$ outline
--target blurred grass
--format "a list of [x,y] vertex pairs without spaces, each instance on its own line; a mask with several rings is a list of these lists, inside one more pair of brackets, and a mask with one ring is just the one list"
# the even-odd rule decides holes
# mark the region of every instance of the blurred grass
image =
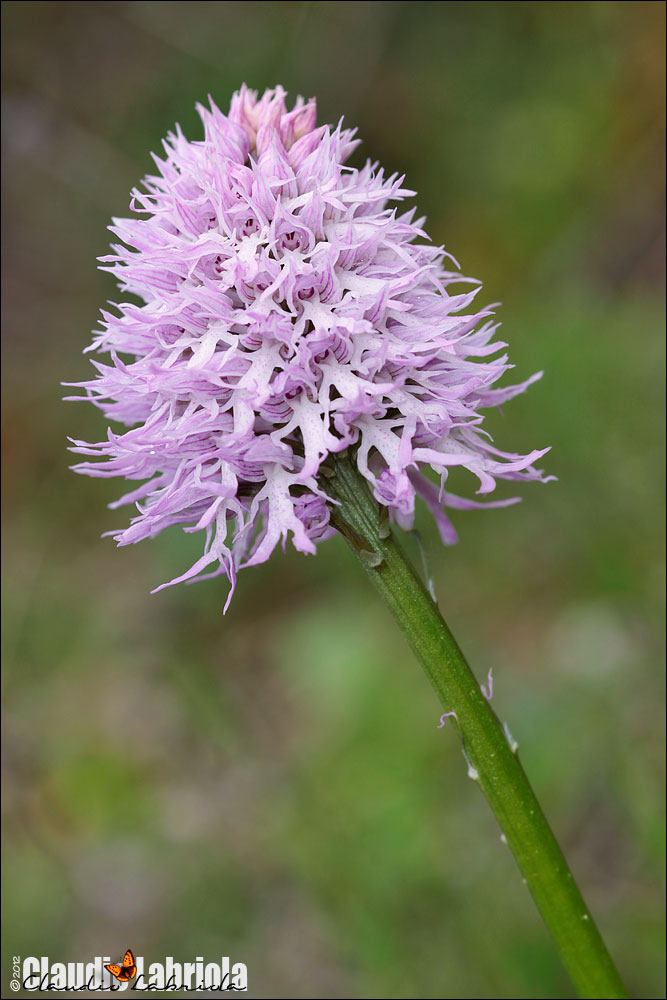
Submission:
[[458,516],[461,545],[443,551],[426,517],[420,525],[442,607],[481,678],[494,666],[497,709],[517,737],[529,772],[634,994],[663,997],[662,524],[664,5],[656,3],[17,3],[4,3],[4,286],[5,622],[4,971],[12,954],[81,960],[131,947],[148,958],[231,955],[247,963],[255,997],[561,997],[570,989],[480,796],[466,779],[453,731],[437,731],[438,706],[417,666],[337,539],[311,560],[290,551],[242,577],[231,610],[223,621],[224,587],[216,581],[150,596],[149,589],[189,564],[200,541],[177,534],[121,552],[99,536],[127,515],[104,510],[120,489],[67,472],[66,434],[97,439],[103,427],[94,411],[60,403],[60,380],[87,377],[88,361],[79,356],[113,283],[94,269],[109,216],[126,212],[129,189],[149,167],[149,153],[177,119],[189,136],[199,135],[193,104],[210,92],[222,107],[241,81],[318,96],[321,121],[345,116],[365,139],[360,153],[408,174],[435,241],[445,241],[467,273],[483,277],[488,301],[503,300],[504,330],[520,377],[544,368],[544,380],[488,422],[498,441],[518,450],[552,444],[546,464],[559,483],[526,489],[519,507]]

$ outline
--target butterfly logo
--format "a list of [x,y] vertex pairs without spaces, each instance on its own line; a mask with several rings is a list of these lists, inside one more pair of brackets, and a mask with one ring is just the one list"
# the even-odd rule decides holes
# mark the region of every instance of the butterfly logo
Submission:
[[125,954],[121,965],[113,964],[105,965],[105,968],[120,982],[128,982],[136,976],[137,969],[134,956],[131,950],[128,949]]

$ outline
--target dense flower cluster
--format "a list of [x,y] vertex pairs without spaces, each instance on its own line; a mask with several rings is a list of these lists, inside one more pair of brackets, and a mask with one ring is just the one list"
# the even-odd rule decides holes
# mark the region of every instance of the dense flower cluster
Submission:
[[[330,532],[325,480],[317,475],[327,456],[355,445],[358,464],[377,499],[403,528],[412,526],[416,494],[433,512],[445,543],[457,540],[444,509],[480,506],[444,490],[449,468],[462,465],[479,480],[478,494],[493,491],[497,479],[543,479],[533,464],[545,451],[522,456],[498,451],[481,428],[480,409],[501,404],[526,388],[537,376],[511,388],[491,388],[509,367],[488,308],[474,306],[478,284],[452,295],[449,286],[467,280],[445,267],[447,253],[423,241],[422,221],[391,206],[414,194],[369,161],[361,170],[343,165],[358,142],[347,128],[316,127],[316,102],[299,99],[289,112],[281,88],[258,95],[242,86],[225,116],[216,106],[198,107],[204,126],[204,140],[188,142],[179,128],[165,140],[165,159],[154,157],[158,172],[133,193],[132,208],[139,218],[115,219],[111,231],[122,241],[102,263],[141,304],[126,300],[107,313],[90,349],[110,354],[110,363],[94,362],[98,377],[79,385],[110,420],[130,428],[94,445],[74,440],[73,451],[105,461],[83,461],[75,470],[94,476],[120,476],[143,483],[114,504],[136,503],[138,513],[128,528],[113,534],[119,544],[133,543],[173,525],[207,533],[204,554],[175,583],[200,575],[227,574],[233,587],[238,568],[263,562],[290,533],[298,550],[311,553]],[[422,473],[428,466],[440,477],[440,488]]]

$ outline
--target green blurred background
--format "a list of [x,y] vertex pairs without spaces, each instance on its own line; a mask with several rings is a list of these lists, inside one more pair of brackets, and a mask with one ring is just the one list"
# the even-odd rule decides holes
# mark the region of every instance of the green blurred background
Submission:
[[322,546],[316,560],[289,552],[242,576],[230,612],[221,617],[226,588],[219,580],[150,595],[150,589],[192,563],[201,539],[176,533],[121,551],[100,533],[124,523],[128,513],[106,510],[122,484],[76,477],[67,470],[66,435],[98,440],[105,428],[95,409],[62,403],[59,381],[88,378],[89,362],[80,355],[113,282],[95,269],[110,216],[127,214],[129,188],[151,167],[149,154],[176,120],[191,138],[201,134],[193,103],[210,93],[223,108],[240,82],[318,96],[321,120],[358,124],[364,143],[359,153],[407,174],[435,241],[444,241],[467,273],[484,278],[487,301],[502,301],[503,328],[520,378],[543,367],[545,380],[487,421],[499,444],[515,450],[554,445],[545,465],[560,481],[523,488],[524,504],[504,510],[458,514],[461,545],[444,550],[425,516],[419,524],[442,607],[481,679],[494,666],[497,710],[519,741],[524,762],[633,993],[663,997],[662,482],[664,4],[648,2],[374,3],[3,3],[4,26],[5,839],[3,993],[15,953],[81,961],[131,948],[148,959],[231,956],[248,964],[253,997],[561,997],[572,992],[480,793],[466,778],[455,731],[436,729],[441,709],[420,669],[339,538]]

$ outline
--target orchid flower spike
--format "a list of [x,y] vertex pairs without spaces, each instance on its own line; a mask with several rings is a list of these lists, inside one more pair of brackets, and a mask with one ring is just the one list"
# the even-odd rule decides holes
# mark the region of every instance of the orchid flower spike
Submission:
[[445,491],[449,469],[459,465],[477,477],[479,495],[491,494],[498,480],[545,480],[534,465],[548,448],[523,455],[499,452],[482,427],[482,409],[501,404],[524,391],[540,374],[514,386],[493,388],[510,367],[490,309],[476,305],[480,285],[462,277],[445,249],[430,244],[414,209],[403,211],[400,204],[413,194],[396,174],[388,176],[370,160],[360,170],[345,164],[358,142],[352,129],[316,125],[316,101],[299,99],[290,111],[280,86],[260,97],[243,85],[224,115],[214,103],[198,107],[205,138],[189,142],[178,126],[165,140],[163,157],[154,156],[156,171],[132,192],[132,219],[115,219],[110,229],[119,241],[101,261],[128,297],[106,312],[89,349],[109,357],[95,362],[96,378],[75,385],[117,426],[99,443],[72,440],[72,451],[88,457],[74,468],[90,476],[121,477],[139,484],[111,506],[135,503],[137,512],[129,526],[112,533],[120,546],[151,537],[174,525],[205,534],[203,553],[187,571],[165,586],[199,577],[226,574],[233,589],[238,569],[264,562],[289,535],[299,551],[314,554],[318,543],[332,534],[323,465],[331,455],[354,447],[358,467],[378,501],[401,528],[411,529],[418,495],[436,518],[444,543],[457,541],[446,510],[512,504],[517,497],[484,504]]

